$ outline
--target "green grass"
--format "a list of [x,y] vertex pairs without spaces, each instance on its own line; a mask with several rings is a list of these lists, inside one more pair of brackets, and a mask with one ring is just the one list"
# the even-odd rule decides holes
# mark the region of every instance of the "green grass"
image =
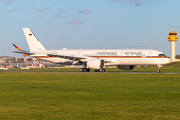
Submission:
[[176,120],[180,119],[180,74],[133,74],[111,73],[103,74],[105,73],[20,73],[17,72],[13,73],[0,73],[0,119],[4,120],[7,119],[15,119],[19,120],[30,119],[69,119],[80,119],[82,120],[87,119],[92,120],[96,119],[101,120],[130,120],[128,119],[140,120]]
[[[63,71],[70,72],[75,72],[73,71],[78,72],[79,70],[79,68],[58,68],[60,69],[56,68],[52,68],[38,69],[40,68],[36,69],[21,69],[17,68],[19,69],[15,68],[17,69],[10,69],[7,71],[35,71],[33,72],[40,71],[55,72]],[[166,65],[165,65],[161,68],[161,72],[180,72],[180,63],[174,63]],[[137,68],[136,66],[133,70],[129,70],[127,71],[134,72],[156,72],[157,68],[157,66],[146,66],[148,67],[143,68],[145,67],[141,67]],[[106,68],[106,71],[109,72],[128,72],[125,70],[121,70],[116,67],[112,68]],[[93,72],[95,71],[91,69],[91,72]],[[5,70],[0,70],[0,71],[4,71]]]

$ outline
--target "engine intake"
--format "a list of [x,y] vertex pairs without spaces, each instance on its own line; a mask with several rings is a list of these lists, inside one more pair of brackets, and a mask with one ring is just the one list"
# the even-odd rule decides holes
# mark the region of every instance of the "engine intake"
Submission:
[[87,67],[93,69],[103,69],[105,66],[105,61],[102,59],[95,59],[87,61]]

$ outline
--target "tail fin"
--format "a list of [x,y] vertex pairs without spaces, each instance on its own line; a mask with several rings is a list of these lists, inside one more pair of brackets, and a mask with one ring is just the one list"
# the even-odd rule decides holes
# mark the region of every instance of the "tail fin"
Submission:
[[31,51],[37,51],[46,50],[44,47],[39,41],[33,33],[29,28],[23,28],[24,33],[28,43],[30,50]]

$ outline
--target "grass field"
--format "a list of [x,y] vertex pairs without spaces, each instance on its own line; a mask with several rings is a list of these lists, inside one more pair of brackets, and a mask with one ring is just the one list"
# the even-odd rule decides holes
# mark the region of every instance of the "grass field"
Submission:
[[139,74],[105,73],[20,73],[16,72],[14,73],[0,73],[0,119],[3,120],[15,119],[19,120],[32,119],[68,119],[80,119],[82,120],[87,119],[92,120],[96,119],[101,120],[127,120],[131,119],[138,120],[180,120],[180,74]]
[[[52,69],[47,68],[39,69],[40,68],[36,69],[21,69],[13,68],[15,69],[10,69],[7,71],[36,71],[34,72],[39,71],[44,71],[57,72],[62,71],[71,72],[75,72],[73,71],[78,72],[79,70],[79,68],[58,68],[60,69],[54,68],[50,68]],[[161,72],[180,72],[180,63],[175,63],[171,64],[165,65],[161,68]],[[147,66],[146,68],[142,67],[137,68],[136,66],[133,70],[128,70],[131,72],[156,72],[157,68],[157,66]],[[121,70],[116,67],[112,68],[106,68],[106,71],[109,72],[128,72],[125,70]],[[95,71],[91,69],[91,72],[93,72]],[[0,71],[5,71],[1,69],[0,69]]]

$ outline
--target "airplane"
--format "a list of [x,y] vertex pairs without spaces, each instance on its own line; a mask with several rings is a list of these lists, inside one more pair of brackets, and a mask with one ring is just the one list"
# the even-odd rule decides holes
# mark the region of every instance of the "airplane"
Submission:
[[46,50],[44,47],[36,37],[34,33],[28,28],[23,28],[24,33],[28,43],[30,50],[30,51],[23,50],[18,47],[14,44],[13,43],[14,47],[19,51],[13,51],[11,52],[24,54],[35,58],[40,59],[54,63],[58,64],[69,65],[75,65],[80,66],[82,67],[78,70],[81,72],[90,72],[90,69],[95,69],[95,72],[105,72],[105,67],[108,66],[117,66],[119,70],[120,69],[125,70],[130,70],[134,69],[135,65],[157,65],[158,67],[157,72],[160,72],[160,67],[158,66],[161,66],[165,64],[171,63],[171,61],[164,53],[157,50],[147,49],[72,49],[68,49],[64,48],[60,50]]

